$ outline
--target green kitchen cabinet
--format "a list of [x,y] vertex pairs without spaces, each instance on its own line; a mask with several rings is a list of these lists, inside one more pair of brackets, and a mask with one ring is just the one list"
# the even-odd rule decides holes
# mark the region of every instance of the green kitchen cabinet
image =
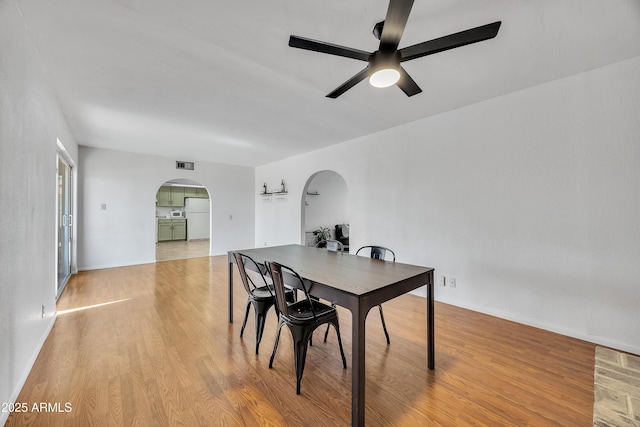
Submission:
[[187,233],[186,229],[187,231],[186,219],[174,219],[172,220],[173,230],[173,240],[186,240]]
[[183,207],[184,205],[184,200],[185,188],[183,187],[170,187],[171,191],[171,205],[169,206],[176,207]]
[[158,219],[158,225],[157,238],[158,242],[169,241],[173,240],[172,225],[172,219]]
[[197,196],[197,188],[191,187],[184,187],[184,197],[187,198],[196,198]]
[[158,242],[178,240],[186,240],[186,219],[158,219],[158,227],[157,238]]
[[156,197],[156,205],[159,206],[171,206],[171,192],[170,187],[162,186],[158,191]]
[[185,187],[161,186],[157,193],[156,200],[156,205],[162,207],[184,207]]
[[185,198],[209,198],[209,194],[205,188],[197,187],[186,187],[184,188],[185,192]]

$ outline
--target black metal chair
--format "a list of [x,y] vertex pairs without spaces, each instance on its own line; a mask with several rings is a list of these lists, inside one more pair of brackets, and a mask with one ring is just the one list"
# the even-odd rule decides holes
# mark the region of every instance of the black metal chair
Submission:
[[[395,262],[395,253],[390,249],[384,247],[378,246],[364,246],[359,248],[355,255],[358,255],[360,251],[366,248],[371,248],[371,258],[384,260],[387,252],[391,253],[393,257],[393,262]],[[327,243],[326,247],[328,251],[329,250],[338,251],[342,252],[342,243],[338,241],[332,240],[328,240],[326,241],[322,241]],[[378,305],[379,310],[384,333],[386,338],[387,344],[390,345],[390,338],[387,330],[381,305]],[[329,330],[328,326],[324,335],[324,342],[327,341]],[[335,244],[330,245],[329,242],[335,242]],[[318,245],[320,245],[321,241]]]
[[[268,367],[272,368],[279,342],[281,329],[286,324],[292,334],[294,345],[294,359],[296,375],[296,393],[300,394],[301,381],[304,369],[308,344],[315,329],[322,325],[327,324],[333,325],[336,331],[344,370],[347,366],[340,335],[337,309],[311,298],[304,282],[298,273],[290,268],[274,262],[266,262],[272,278],[276,296],[276,303],[279,313],[279,324],[275,343]],[[284,273],[299,283],[299,287],[304,291],[305,299],[289,304],[286,297],[286,292],[284,284]]]
[[[251,305],[253,305],[255,313],[256,331],[256,345],[255,350],[257,355],[259,350],[259,345],[262,338],[267,313],[271,307],[275,305],[275,293],[273,285],[268,284],[265,277],[262,273],[264,270],[250,257],[234,251],[234,255],[241,279],[248,296],[247,306],[240,334],[242,338],[246,325]],[[251,277],[247,273],[247,269],[257,272],[256,276],[260,277],[262,282],[256,285]],[[295,290],[287,288],[285,292],[288,300],[295,301]],[[251,268],[244,266],[248,263],[251,264]]]
[[[395,262],[395,255],[394,251],[388,248],[380,246],[374,246],[368,245],[360,248],[356,251],[356,255],[359,255],[360,252],[365,249],[370,248],[370,257],[374,259],[385,260],[388,251],[392,256],[392,261]],[[387,344],[390,344],[390,340],[383,314],[382,306],[378,305],[379,310],[382,324],[385,335],[386,336]]]

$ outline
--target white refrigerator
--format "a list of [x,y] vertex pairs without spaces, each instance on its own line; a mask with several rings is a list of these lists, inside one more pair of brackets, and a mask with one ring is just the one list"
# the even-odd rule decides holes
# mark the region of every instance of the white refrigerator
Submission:
[[185,198],[185,216],[187,220],[187,240],[196,240],[209,239],[210,235],[210,199],[194,198]]

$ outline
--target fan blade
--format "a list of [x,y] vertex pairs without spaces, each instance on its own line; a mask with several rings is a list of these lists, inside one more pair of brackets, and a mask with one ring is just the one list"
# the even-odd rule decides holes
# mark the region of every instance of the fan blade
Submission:
[[498,21],[493,23],[460,32],[439,38],[403,48],[398,51],[401,57],[401,62],[433,54],[455,48],[478,42],[496,37],[502,21]]
[[357,74],[330,93],[325,96],[334,99],[341,95],[345,92],[350,89],[358,83],[366,78],[369,74],[369,67],[367,67],[361,71]]
[[390,1],[382,32],[380,39],[380,45],[379,49],[383,51],[395,51],[397,48],[401,38],[409,16],[414,0],[390,0]]
[[291,35],[289,41],[289,46],[292,47],[324,53],[339,56],[365,61],[368,61],[371,53],[360,50],[328,43]]
[[396,85],[409,97],[417,94],[422,92],[421,88],[415,82],[406,71],[404,68],[400,67],[400,78]]

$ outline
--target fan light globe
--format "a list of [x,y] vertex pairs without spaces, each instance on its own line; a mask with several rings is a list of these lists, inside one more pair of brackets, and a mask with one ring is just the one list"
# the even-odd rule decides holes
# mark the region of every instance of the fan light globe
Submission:
[[370,76],[369,81],[371,85],[375,87],[382,88],[388,87],[397,83],[400,77],[400,74],[398,70],[393,68],[385,68],[377,71]]

